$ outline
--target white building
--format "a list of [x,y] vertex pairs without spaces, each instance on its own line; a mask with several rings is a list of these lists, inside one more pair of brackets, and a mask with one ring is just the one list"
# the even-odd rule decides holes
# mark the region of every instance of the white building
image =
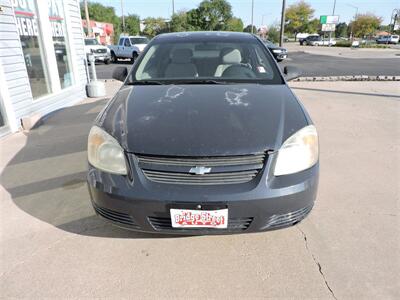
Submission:
[[75,103],[86,97],[85,86],[87,82],[85,63],[84,39],[80,13],[79,0],[0,0],[0,136],[19,130],[23,118],[33,116],[42,116],[50,112]]

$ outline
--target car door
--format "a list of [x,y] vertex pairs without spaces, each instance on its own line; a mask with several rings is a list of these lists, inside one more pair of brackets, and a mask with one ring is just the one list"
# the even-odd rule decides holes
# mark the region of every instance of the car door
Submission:
[[119,57],[123,57],[124,42],[124,38],[120,38],[117,49],[117,56]]
[[129,38],[125,38],[124,45],[124,57],[126,58],[130,58],[132,57],[131,44]]

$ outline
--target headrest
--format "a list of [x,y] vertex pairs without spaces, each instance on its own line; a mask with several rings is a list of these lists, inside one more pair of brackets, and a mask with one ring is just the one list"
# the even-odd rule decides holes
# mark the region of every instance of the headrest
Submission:
[[242,60],[240,51],[238,49],[228,48],[224,48],[223,50],[222,48],[221,54],[222,62],[225,64],[240,64]]
[[171,55],[171,59],[172,63],[179,64],[181,64],[190,63],[193,55],[193,53],[191,49],[174,49]]

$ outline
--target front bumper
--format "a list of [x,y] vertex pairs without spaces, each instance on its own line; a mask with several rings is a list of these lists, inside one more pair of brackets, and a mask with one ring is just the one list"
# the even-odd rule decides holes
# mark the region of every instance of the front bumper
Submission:
[[96,62],[100,61],[103,62],[107,60],[110,60],[111,59],[111,55],[107,53],[101,54],[96,54],[95,52],[94,57]]
[[[301,221],[310,212],[316,197],[319,173],[319,168],[318,164],[307,170],[295,174],[277,177],[271,175],[269,171],[274,161],[273,154],[268,160],[262,171],[251,182],[239,184],[211,186],[202,186],[156,183],[147,179],[135,161],[131,162],[132,171],[130,176],[123,176],[106,173],[90,166],[87,179],[90,196],[94,208],[97,214],[118,226],[133,230],[155,233],[200,235],[205,234],[220,234],[263,231],[276,229],[293,225]],[[169,213],[170,208],[197,209],[198,205],[205,210],[228,208],[229,220],[227,229],[199,228],[191,229],[172,228]]]
[[277,60],[281,61],[287,58],[288,56],[288,54],[286,53],[281,53],[276,55]]

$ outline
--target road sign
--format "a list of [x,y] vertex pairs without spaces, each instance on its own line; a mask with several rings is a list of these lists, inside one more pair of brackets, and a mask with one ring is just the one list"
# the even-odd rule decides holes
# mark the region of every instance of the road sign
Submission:
[[339,21],[339,16],[335,16],[323,15],[321,16],[320,17],[320,24],[337,24]]
[[331,32],[335,31],[336,25],[337,24],[322,24],[322,31],[325,32]]

